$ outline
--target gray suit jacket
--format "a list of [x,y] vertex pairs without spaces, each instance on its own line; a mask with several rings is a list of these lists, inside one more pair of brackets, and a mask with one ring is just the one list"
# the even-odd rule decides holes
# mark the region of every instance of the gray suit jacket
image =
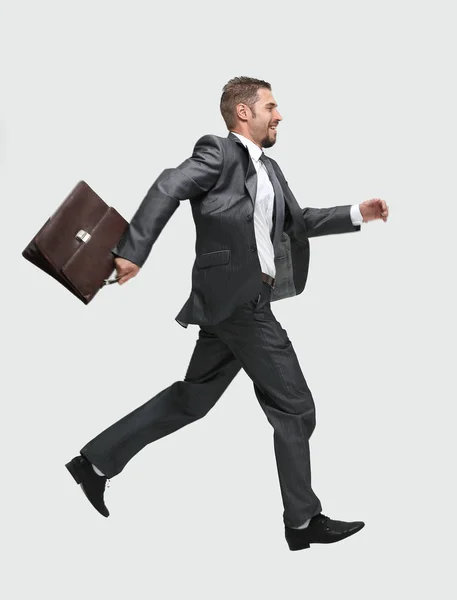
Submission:
[[[253,218],[257,181],[257,175],[248,151],[236,135],[230,134],[225,138],[214,135],[205,135],[198,140],[190,157],[177,167],[164,170],[153,184],[134,215],[126,232],[120,241],[112,250],[113,254],[128,259],[141,267],[146,260],[156,239],[182,200],[190,200],[196,231],[195,261],[192,270],[192,288],[188,299],[175,319],[186,328],[188,323],[204,325],[216,324],[229,316],[238,305],[256,298],[262,288],[261,268],[257,252]],[[270,158],[284,194],[285,206],[285,221],[279,249],[275,257],[276,279],[271,301],[300,294],[305,286],[309,264],[309,237],[357,231],[361,228],[352,224],[349,204],[327,208],[300,208],[276,162]]]

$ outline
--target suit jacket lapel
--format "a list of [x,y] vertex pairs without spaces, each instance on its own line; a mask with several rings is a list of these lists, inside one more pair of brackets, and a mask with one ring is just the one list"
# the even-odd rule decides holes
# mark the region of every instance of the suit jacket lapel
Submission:
[[293,220],[299,226],[301,234],[307,236],[307,232],[303,218],[302,211],[294,197],[290,197],[289,193],[287,192],[288,188],[287,184],[282,174],[276,167],[275,163],[272,164],[273,169],[278,179],[280,185],[282,189],[285,202],[285,208],[289,208],[288,209]]
[[257,187],[257,174],[255,168],[251,159],[249,153],[248,149],[246,147],[237,136],[230,132],[228,137],[239,145],[243,150],[246,156],[248,166],[246,171],[245,180],[245,187],[248,192],[254,207],[255,202]]

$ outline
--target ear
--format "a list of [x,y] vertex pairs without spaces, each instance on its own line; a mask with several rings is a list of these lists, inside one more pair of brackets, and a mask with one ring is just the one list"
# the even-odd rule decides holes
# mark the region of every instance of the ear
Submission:
[[250,109],[247,105],[243,103],[239,103],[236,107],[237,115],[239,119],[243,121],[247,121],[250,114],[251,114],[251,110]]

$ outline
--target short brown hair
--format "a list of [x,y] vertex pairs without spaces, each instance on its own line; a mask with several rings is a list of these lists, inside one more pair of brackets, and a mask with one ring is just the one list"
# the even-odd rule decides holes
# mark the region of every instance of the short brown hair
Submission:
[[220,111],[228,129],[232,129],[236,124],[236,104],[243,103],[249,106],[253,110],[254,103],[259,99],[257,91],[261,88],[265,88],[271,90],[271,84],[263,80],[243,76],[241,77],[236,77],[228,81],[223,88],[220,104]]

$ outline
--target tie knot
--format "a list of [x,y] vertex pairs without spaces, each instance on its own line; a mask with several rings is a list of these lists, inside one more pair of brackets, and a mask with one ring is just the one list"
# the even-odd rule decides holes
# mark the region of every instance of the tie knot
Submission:
[[268,158],[264,153],[263,151],[260,156],[260,160],[264,162],[266,162]]

